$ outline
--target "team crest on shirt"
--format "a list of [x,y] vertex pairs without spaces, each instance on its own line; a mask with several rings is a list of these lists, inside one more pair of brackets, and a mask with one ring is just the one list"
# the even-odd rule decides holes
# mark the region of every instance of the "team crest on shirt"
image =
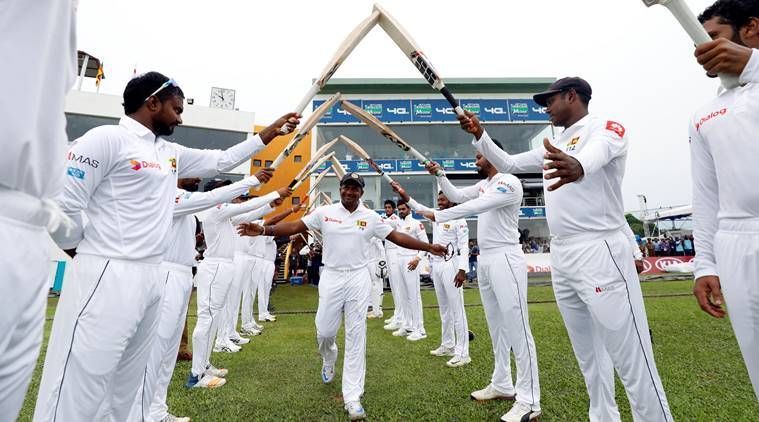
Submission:
[[567,144],[565,148],[565,151],[570,152],[568,151],[573,151],[577,148],[576,147],[580,140],[579,136],[572,138]]
[[357,220],[356,223],[357,227],[361,230],[365,230],[367,226],[367,221],[363,220]]
[[446,223],[444,225],[443,223],[443,228],[446,230],[450,229],[450,224]]
[[625,132],[625,128],[619,123],[612,121],[607,121],[606,125],[606,129],[615,133],[621,138],[624,137]]
[[172,157],[168,159],[169,165],[172,173],[175,174],[177,173],[177,161],[175,157]]

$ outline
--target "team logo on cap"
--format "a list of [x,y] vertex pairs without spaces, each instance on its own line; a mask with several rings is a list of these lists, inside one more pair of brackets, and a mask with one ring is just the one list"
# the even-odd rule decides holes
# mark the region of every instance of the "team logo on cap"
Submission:
[[351,173],[351,177],[354,179],[358,179],[359,177],[360,176],[356,173]]

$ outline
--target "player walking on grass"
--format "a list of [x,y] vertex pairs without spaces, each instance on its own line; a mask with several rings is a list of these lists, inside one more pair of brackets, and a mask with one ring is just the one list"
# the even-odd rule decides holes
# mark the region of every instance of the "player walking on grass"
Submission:
[[342,391],[345,407],[351,420],[361,420],[367,416],[359,400],[364,392],[366,337],[366,311],[368,307],[371,284],[369,271],[373,271],[368,254],[373,238],[385,239],[402,247],[425,251],[440,256],[446,254],[443,246],[426,243],[394,230],[373,211],[360,204],[364,186],[363,178],[356,173],[349,173],[340,180],[340,202],[320,207],[298,221],[268,226],[245,224],[238,229],[241,234],[252,236],[289,236],[309,230],[318,230],[323,235],[323,258],[324,266],[319,285],[319,302],[316,317],[317,342],[323,361],[321,376],[324,383],[332,382],[338,354],[336,338],[342,316],[345,321],[345,353],[343,369]]

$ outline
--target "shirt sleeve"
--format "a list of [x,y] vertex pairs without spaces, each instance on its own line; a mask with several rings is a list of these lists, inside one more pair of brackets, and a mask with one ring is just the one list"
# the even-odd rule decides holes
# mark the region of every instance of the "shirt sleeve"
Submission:
[[633,250],[633,256],[635,260],[639,260],[643,259],[643,255],[638,244],[636,240],[635,235],[629,225],[629,224],[625,223],[623,229],[629,240]]
[[[411,224],[416,224],[415,233],[415,237],[422,242],[429,243],[429,238],[427,237],[426,230],[422,222],[416,221]],[[422,258],[426,253],[425,251],[417,251],[417,257]]]
[[189,148],[175,143],[177,151],[178,169],[178,178],[197,177],[209,177],[224,171],[231,170],[254,155],[265,147],[260,137],[255,135],[225,150],[206,150]]
[[61,249],[74,249],[84,237],[84,226],[82,214],[88,207],[90,199],[108,174],[118,162],[117,148],[113,145],[115,141],[104,132],[104,128],[92,130],[73,142],[68,152],[65,173],[63,177],[63,189],[55,199],[62,211],[75,223],[67,235],[65,226],[50,235]]
[[719,208],[719,187],[717,181],[713,158],[707,144],[697,131],[692,121],[689,128],[691,157],[691,165],[693,184],[693,208],[694,238],[696,254],[694,261],[695,270],[694,275],[696,279],[703,276],[712,275],[717,275],[713,241],[717,230],[717,215]]
[[462,203],[477,198],[479,195],[479,188],[476,184],[474,185],[462,188],[457,188],[447,179],[449,178],[443,176],[437,178],[440,188],[449,200],[456,203]]
[[379,215],[377,215],[373,225],[373,236],[380,239],[385,239],[390,233],[394,231],[393,227],[382,219]]
[[471,142],[479,152],[500,172],[506,173],[523,172],[542,172],[544,159],[543,157],[545,149],[542,146],[526,152],[514,155],[510,155],[495,144],[486,131],[484,131],[480,139],[475,139]]
[[265,215],[272,211],[270,203],[279,197],[279,194],[276,190],[261,197],[254,198],[239,204],[228,204],[221,214],[222,218],[229,218],[234,225],[261,219]]
[[492,185],[481,195],[477,198],[444,210],[438,210],[434,212],[435,222],[444,222],[469,216],[480,214],[493,209],[516,204],[521,204],[522,198],[522,185],[516,182],[507,180],[500,180]]
[[313,210],[309,214],[304,216],[301,220],[308,228],[309,230],[316,231],[321,231],[322,227],[324,206],[320,206]]
[[750,83],[755,83],[759,82],[759,54],[757,49],[753,49],[751,56],[748,63],[739,77],[739,82],[743,84]]
[[469,230],[466,221],[462,219],[455,222],[455,227],[457,238],[457,243],[456,248],[458,255],[458,270],[463,270],[467,272],[469,268],[468,260],[469,250],[468,246],[469,234]]
[[625,128],[619,123],[612,121],[607,121],[602,123],[604,125],[594,129],[589,138],[585,140],[585,146],[574,156],[582,165],[585,176],[592,174],[602,168],[616,158],[626,154],[628,146],[628,140],[625,134]]
[[201,211],[219,204],[228,202],[246,192],[251,188],[261,184],[255,176],[251,176],[237,182],[206,192],[179,192],[175,199],[174,217],[188,215]]
[[426,206],[419,203],[412,198],[411,197],[408,203],[409,207],[413,210],[419,212],[433,212],[434,210]]

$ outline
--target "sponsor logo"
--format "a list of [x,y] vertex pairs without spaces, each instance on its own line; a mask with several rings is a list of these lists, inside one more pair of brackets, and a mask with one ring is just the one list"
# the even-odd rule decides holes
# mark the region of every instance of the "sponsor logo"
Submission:
[[455,113],[452,107],[447,107],[445,108],[435,108],[435,111],[439,113],[448,115],[452,114],[456,114]]
[[500,181],[498,182],[497,183],[496,190],[497,190],[503,193],[511,193],[515,192],[515,188],[510,184],[506,182]]
[[78,155],[72,152],[69,152],[67,158],[70,161],[74,161],[79,163],[88,165],[93,168],[98,168],[100,162],[89,157],[82,155]]
[[714,118],[725,115],[728,111],[726,107],[708,114],[700,119],[696,124],[696,130],[699,131],[701,126],[706,122]]
[[369,104],[364,104],[364,110],[369,113],[373,115],[381,115],[382,113],[383,108],[381,104],[371,103]]
[[392,114],[399,115],[406,115],[410,114],[407,108],[403,107],[396,107],[394,108],[387,108],[387,111]]
[[607,286],[603,287],[597,286],[595,288],[595,292],[596,294],[600,294],[618,289],[621,286]]
[[430,103],[421,103],[419,104],[415,104],[414,107],[414,114],[429,115],[431,115],[432,111],[432,107]]
[[465,161],[467,162],[463,162],[460,164],[462,167],[469,168],[476,168],[476,163],[473,161]]
[[335,223],[342,224],[342,221],[338,219],[336,219],[329,217],[324,217],[324,222],[333,222]]
[[540,114],[547,114],[547,107],[533,107],[532,110],[534,112]]
[[486,111],[484,112],[497,115],[501,115],[508,114],[507,110],[506,110],[502,107],[493,107],[489,108],[487,107],[483,109]]
[[480,104],[478,103],[465,103],[461,105],[464,110],[465,110],[475,114],[479,114],[480,112]]
[[130,160],[130,165],[132,169],[133,170],[138,171],[142,169],[149,169],[151,168],[161,170],[161,166],[159,163],[153,162],[133,160]]
[[571,139],[567,144],[565,148],[565,151],[570,152],[568,151],[573,151],[576,149],[576,145],[580,142],[580,138],[579,136]]
[[510,105],[511,113],[516,114],[528,114],[529,112],[529,106],[525,103],[510,103]]
[[606,129],[615,133],[621,138],[624,137],[625,132],[625,128],[619,123],[612,121],[607,121],[606,125]]
[[673,257],[664,257],[656,260],[655,264],[656,268],[660,270],[661,271],[665,271],[666,267],[667,267],[674,264],[679,264],[683,262],[681,259]]
[[85,172],[83,170],[73,167],[68,167],[67,170],[67,175],[76,178],[83,180],[84,180],[85,176]]
[[644,268],[642,272],[645,273],[651,271],[651,270],[653,267],[651,263],[647,260],[643,260],[643,268]]

